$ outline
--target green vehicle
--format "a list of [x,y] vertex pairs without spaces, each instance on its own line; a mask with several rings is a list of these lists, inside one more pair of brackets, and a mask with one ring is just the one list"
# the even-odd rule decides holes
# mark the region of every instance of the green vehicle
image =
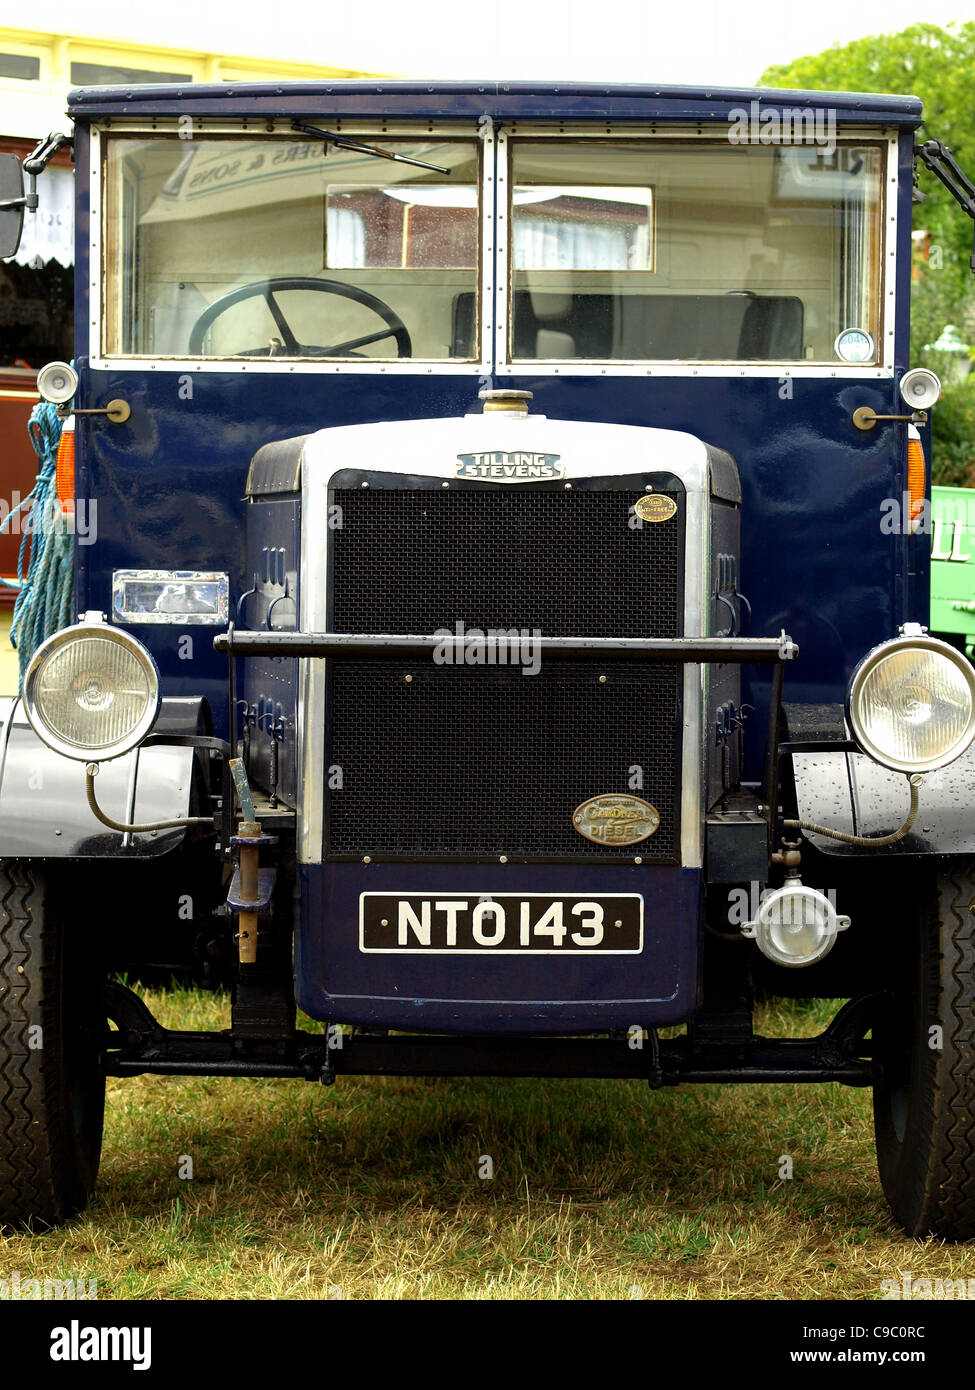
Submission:
[[932,491],[931,538],[931,586],[930,631],[972,658],[975,645],[975,489],[958,487],[934,486]]

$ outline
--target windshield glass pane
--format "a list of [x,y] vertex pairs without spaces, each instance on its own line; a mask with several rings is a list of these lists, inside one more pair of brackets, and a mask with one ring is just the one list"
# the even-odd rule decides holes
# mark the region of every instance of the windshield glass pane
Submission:
[[820,147],[644,142],[513,141],[511,356],[520,360],[877,361],[881,266],[883,146],[876,144],[840,145],[831,152]]
[[445,174],[306,139],[151,138],[116,136],[108,141],[105,182],[106,297],[102,346],[108,355],[227,358],[245,356],[472,359],[477,344],[478,152],[476,141],[391,141],[384,136],[381,147],[450,170]]

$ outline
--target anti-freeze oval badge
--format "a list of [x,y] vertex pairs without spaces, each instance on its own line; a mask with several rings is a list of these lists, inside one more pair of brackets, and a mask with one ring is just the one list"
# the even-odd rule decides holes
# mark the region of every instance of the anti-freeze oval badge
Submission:
[[670,497],[664,494],[650,493],[640,498],[634,505],[634,511],[641,520],[649,522],[662,522],[670,519],[676,514],[677,508],[676,502]]
[[588,840],[607,846],[624,846],[637,843],[651,836],[659,828],[660,816],[656,808],[647,801],[629,794],[602,794],[593,797],[579,805],[573,814],[573,827]]
[[557,454],[526,451],[491,451],[487,452],[461,454],[457,455],[457,477],[504,483],[514,483],[565,478],[565,466]]

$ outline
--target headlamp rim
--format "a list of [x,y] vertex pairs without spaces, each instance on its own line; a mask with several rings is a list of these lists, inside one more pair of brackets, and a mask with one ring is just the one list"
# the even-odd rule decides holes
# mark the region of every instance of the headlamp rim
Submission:
[[[854,669],[848,682],[845,706],[846,720],[856,742],[864,753],[881,766],[907,775],[935,771],[949,765],[966,751],[975,737],[975,670],[966,657],[950,644],[928,634],[919,634],[899,636],[878,644],[867,652]],[[867,677],[884,658],[898,651],[930,651],[946,657],[962,674],[970,694],[970,712],[965,732],[947,754],[917,762],[891,759],[869,738],[855,716],[857,698]]]
[[[150,651],[131,634],[106,622],[87,619],[56,632],[39,645],[32,657],[24,676],[22,702],[26,717],[33,730],[45,745],[63,756],[82,762],[107,762],[131,752],[145,739],[157,720],[161,707],[161,687],[158,667]],[[62,739],[48,726],[41,713],[35,695],[36,684],[41,669],[53,654],[74,641],[93,637],[114,641],[125,648],[143,664],[150,678],[153,697],[147,704],[146,711],[133,729],[122,739],[105,747],[82,747]]]

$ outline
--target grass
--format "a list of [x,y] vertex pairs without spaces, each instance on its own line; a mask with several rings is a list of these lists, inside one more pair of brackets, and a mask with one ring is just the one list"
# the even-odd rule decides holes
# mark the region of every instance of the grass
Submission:
[[[975,1278],[975,1247],[908,1240],[895,1227],[882,1200],[873,1154],[869,1093],[838,1087],[692,1087],[652,1092],[637,1082],[340,1078],[333,1088],[287,1081],[144,1077],[109,1083],[105,1147],[97,1195],[85,1214],[63,1229],[0,1238],[0,1275],[17,1269],[23,1278],[97,1278],[99,1299],[749,1299],[876,1299],[883,1278]],[[225,1027],[225,999],[196,991],[142,992],[169,1027]],[[819,1032],[834,1006],[775,1003],[765,1006],[758,1026],[769,1035]],[[480,1178],[484,1154],[493,1160],[494,1178]],[[779,1177],[785,1155],[792,1158],[793,1178]]]

